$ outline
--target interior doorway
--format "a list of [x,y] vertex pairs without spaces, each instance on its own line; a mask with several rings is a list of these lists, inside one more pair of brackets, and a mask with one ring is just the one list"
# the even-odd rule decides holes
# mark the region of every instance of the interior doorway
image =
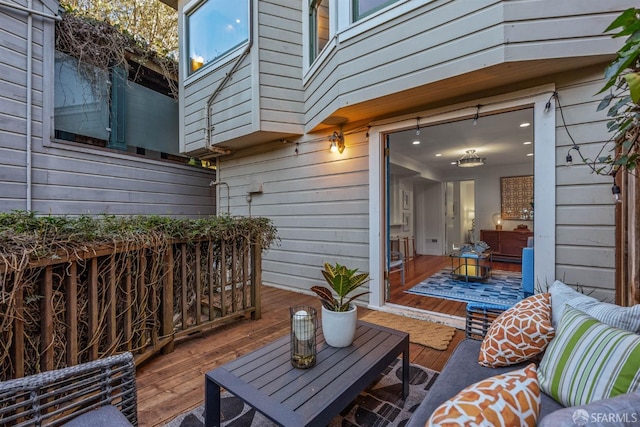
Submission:
[[464,180],[462,181],[448,181],[444,183],[445,191],[445,246],[443,255],[457,249],[464,244],[475,243],[476,239],[475,220],[475,180]]
[[[391,129],[384,134],[385,147],[384,176],[386,188],[382,211],[386,213],[383,246],[387,256],[384,300],[395,304],[398,296],[421,281],[450,265],[448,254],[464,245],[480,242],[482,230],[494,230],[493,215],[501,210],[501,177],[534,175],[533,140],[534,109],[530,106],[480,116],[476,124],[469,118],[443,122],[436,122],[416,128]],[[389,249],[400,252],[404,260],[405,284],[401,283],[401,274],[396,271],[389,272]],[[476,153],[479,160],[471,162],[459,162],[468,152]],[[528,224],[533,231],[533,219]],[[512,228],[520,224],[507,224]]]

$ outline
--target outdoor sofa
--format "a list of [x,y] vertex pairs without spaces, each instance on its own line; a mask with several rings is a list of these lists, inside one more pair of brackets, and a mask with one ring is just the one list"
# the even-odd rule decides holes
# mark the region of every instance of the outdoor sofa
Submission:
[[137,425],[137,406],[135,368],[134,359],[129,351],[120,354],[72,366],[0,382],[0,425],[25,426],[50,425],[72,427],[88,426],[95,427],[128,427]]
[[[629,307],[621,307],[603,302],[577,292],[561,282],[557,280],[548,290],[549,312],[548,343],[541,347],[541,351],[530,358],[507,366],[491,367],[481,366],[479,360],[486,362],[487,357],[482,355],[483,350],[492,348],[485,338],[469,335],[459,343],[425,398],[414,412],[406,427],[441,425],[437,422],[457,414],[456,411],[465,406],[465,399],[473,400],[472,405],[483,398],[476,394],[489,389],[478,386],[490,383],[490,387],[505,388],[501,393],[510,393],[507,382],[492,382],[496,378],[506,378],[510,375],[520,374],[534,362],[540,394],[539,414],[534,419],[538,426],[555,427],[583,425],[610,427],[640,425],[640,390],[637,385],[640,378],[640,305]],[[573,373],[569,364],[558,367],[558,354],[568,354],[568,340],[577,338],[568,335],[587,325],[597,332],[592,341],[578,337],[577,341],[590,355],[595,353],[594,346],[601,337],[611,332],[617,338],[624,337],[625,341],[622,351],[632,355],[625,366],[636,377],[628,393],[610,393],[615,397],[591,401],[585,404],[566,406],[545,392],[542,385],[546,369],[547,388],[553,388],[549,379],[555,370],[561,380],[582,381],[605,380],[615,369],[608,365],[600,372],[578,365]],[[477,421],[491,419],[493,411],[505,402],[492,396],[487,397],[489,408],[480,410],[480,416],[472,410],[457,419],[457,423],[474,420],[463,417],[469,414],[478,416],[471,425],[497,425],[491,422],[485,424]],[[508,350],[496,354],[513,356],[525,345],[519,344],[513,347],[516,351]],[[506,417],[503,425],[523,425],[520,420]],[[510,325],[525,330],[529,330],[527,325],[517,320]],[[570,359],[576,362],[580,361],[579,350],[574,349]],[[600,362],[612,364],[620,359],[615,356]],[[614,347],[609,340],[599,344],[606,349]],[[517,311],[517,306],[527,305],[524,299],[512,309],[510,315]],[[545,335],[543,327],[532,334]],[[448,411],[455,414],[438,417]],[[517,398],[508,394],[507,400]],[[523,391],[515,387],[516,393]],[[493,332],[489,327],[488,336]],[[569,399],[578,399],[569,395]],[[514,377],[520,380],[521,375]]]

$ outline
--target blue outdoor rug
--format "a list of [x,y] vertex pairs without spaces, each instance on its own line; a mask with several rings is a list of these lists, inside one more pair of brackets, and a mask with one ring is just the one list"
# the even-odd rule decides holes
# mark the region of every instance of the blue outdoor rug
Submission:
[[444,269],[428,278],[405,292],[413,294],[446,299],[465,302],[476,302],[511,306],[523,298],[521,287],[521,274],[517,272],[510,272],[498,270],[492,270],[492,277],[485,282],[457,280],[452,277],[449,269]]

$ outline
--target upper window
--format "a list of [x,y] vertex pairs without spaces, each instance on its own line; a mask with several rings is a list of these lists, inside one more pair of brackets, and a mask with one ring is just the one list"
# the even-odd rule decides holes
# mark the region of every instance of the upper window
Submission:
[[186,15],[187,48],[189,57],[188,68],[188,73],[191,74],[207,64],[215,61],[222,56],[248,41],[249,37],[249,0],[234,1],[224,0],[206,0]]
[[310,63],[312,63],[328,42],[330,33],[329,22],[329,0],[310,0],[309,6],[310,48]]
[[389,5],[398,1],[399,0],[353,0],[353,23]]

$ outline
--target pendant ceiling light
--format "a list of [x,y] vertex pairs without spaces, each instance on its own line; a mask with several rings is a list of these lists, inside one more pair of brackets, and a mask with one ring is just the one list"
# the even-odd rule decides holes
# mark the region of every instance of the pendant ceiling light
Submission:
[[475,152],[475,150],[467,150],[465,155],[462,156],[456,163],[458,167],[474,167],[484,165],[487,160],[478,156]]

